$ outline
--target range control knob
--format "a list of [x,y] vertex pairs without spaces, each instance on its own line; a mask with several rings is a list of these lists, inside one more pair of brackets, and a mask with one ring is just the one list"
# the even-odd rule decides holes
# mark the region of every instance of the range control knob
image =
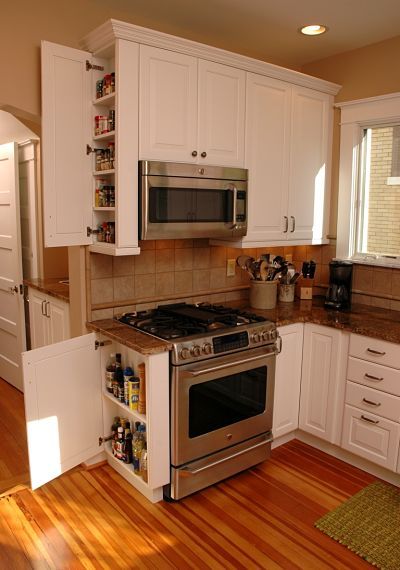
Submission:
[[263,331],[262,336],[263,341],[267,341],[271,339],[271,331]]
[[183,347],[179,352],[179,358],[183,360],[189,358],[190,356],[190,352],[188,348],[187,347]]
[[201,353],[201,349],[199,345],[193,345],[190,350],[190,354],[195,357],[201,356],[200,355]]
[[258,332],[256,332],[252,334],[251,338],[252,342],[258,343],[259,341],[260,343],[261,338],[260,337],[260,333]]
[[210,343],[206,343],[202,346],[202,350],[203,354],[204,354],[208,355],[212,353],[212,345]]

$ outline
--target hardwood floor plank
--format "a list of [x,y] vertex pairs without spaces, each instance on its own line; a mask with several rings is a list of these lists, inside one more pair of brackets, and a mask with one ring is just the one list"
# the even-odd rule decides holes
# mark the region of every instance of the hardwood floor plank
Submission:
[[313,527],[318,518],[372,481],[373,477],[301,442],[292,441],[274,451],[270,460],[178,502],[151,504],[107,464],[88,471],[75,469],[35,491],[25,490],[0,501],[0,539],[3,551],[0,555],[0,566],[20,568],[91,569],[130,569],[185,570],[189,569],[236,570],[246,569],[327,570],[360,570],[371,566],[366,562]]

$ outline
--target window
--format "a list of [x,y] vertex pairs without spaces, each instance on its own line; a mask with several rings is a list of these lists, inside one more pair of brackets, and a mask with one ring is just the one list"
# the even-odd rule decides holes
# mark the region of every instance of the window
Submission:
[[367,254],[400,256],[400,177],[396,185],[397,178],[395,172],[399,165],[398,154],[398,141],[399,125],[384,125],[364,128],[362,134],[360,169],[357,182],[358,205],[357,212],[357,241],[354,254]]
[[341,141],[338,214],[337,255],[357,261],[380,265],[400,265],[400,94],[391,95],[341,104]]

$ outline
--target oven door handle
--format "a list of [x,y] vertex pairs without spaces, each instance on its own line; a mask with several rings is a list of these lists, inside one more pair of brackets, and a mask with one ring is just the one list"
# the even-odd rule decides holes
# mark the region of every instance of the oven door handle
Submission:
[[248,358],[240,358],[240,360],[235,361],[215,366],[206,369],[202,369],[194,371],[186,370],[186,373],[194,377],[218,371],[225,369],[234,367],[236,365],[240,365],[249,363],[264,359],[275,354],[274,352],[267,354],[263,354],[256,356]]
[[254,445],[249,448],[244,449],[226,457],[206,465],[197,469],[190,469],[189,467],[185,467],[181,468],[181,471],[185,471],[188,475],[195,475],[210,468],[214,467],[223,463],[227,461],[252,451],[260,447],[269,444],[274,440],[272,436],[267,439]]

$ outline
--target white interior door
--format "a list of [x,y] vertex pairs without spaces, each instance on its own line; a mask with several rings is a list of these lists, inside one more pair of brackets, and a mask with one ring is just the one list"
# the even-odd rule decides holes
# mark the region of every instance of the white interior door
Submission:
[[19,205],[18,162],[18,149],[16,143],[9,143],[0,146],[0,377],[19,389],[23,389],[21,362],[21,353],[25,348],[24,304],[20,288],[22,284],[22,265],[20,219]]
[[26,352],[22,354],[24,375],[25,401],[31,486],[34,489],[53,479],[82,462],[89,459],[99,453],[99,437],[103,435],[102,422],[102,412],[100,362],[99,354],[95,351],[95,333],[86,335]]

